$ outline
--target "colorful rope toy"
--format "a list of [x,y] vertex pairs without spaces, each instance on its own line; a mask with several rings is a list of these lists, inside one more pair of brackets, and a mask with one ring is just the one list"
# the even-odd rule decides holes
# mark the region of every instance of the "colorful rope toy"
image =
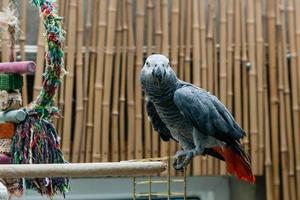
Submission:
[[[46,32],[47,49],[46,58],[46,69],[44,74],[44,78],[42,90],[36,100],[26,107],[20,110],[14,110],[14,112],[24,112],[24,119],[17,121],[13,121],[16,125],[16,129],[13,136],[10,151],[12,158],[12,163],[17,164],[61,163],[66,163],[60,149],[60,142],[54,126],[50,120],[55,116],[59,116],[59,111],[54,105],[53,98],[61,81],[61,79],[65,72],[63,64],[63,50],[64,32],[62,29],[62,18],[57,15],[55,0],[32,0],[32,3],[39,8]],[[70,189],[68,178],[60,177],[55,178],[43,178],[25,179],[26,187],[37,190],[41,195],[47,195],[52,198],[55,194],[60,193],[64,194]],[[22,63],[7,63],[2,65],[4,74],[0,75],[0,81],[6,84],[0,84],[0,90],[9,91],[19,90],[22,85],[22,79],[19,72],[24,71],[28,72],[31,69],[28,62],[21,67]],[[16,189],[22,194],[23,189],[22,184],[22,180],[19,180],[20,187]],[[18,68],[18,72],[11,75],[6,73]],[[16,113],[12,115],[17,117]],[[1,120],[1,112],[0,114],[0,122]],[[13,64],[16,66],[12,67]],[[7,114],[2,116],[7,116]],[[1,63],[0,70],[1,72]]]

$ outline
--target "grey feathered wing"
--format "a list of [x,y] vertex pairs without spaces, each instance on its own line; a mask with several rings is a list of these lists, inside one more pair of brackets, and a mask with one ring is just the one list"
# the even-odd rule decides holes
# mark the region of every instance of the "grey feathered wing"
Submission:
[[201,89],[191,85],[185,85],[178,89],[177,89],[174,95],[174,101],[176,105],[181,112],[188,120],[192,122],[193,126],[197,128],[202,134],[204,134],[215,137],[215,138],[224,142],[230,142],[237,141],[242,138],[245,134],[244,130],[239,126],[230,113],[220,101],[216,97],[205,91]]
[[[158,114],[156,110],[155,105],[149,100],[148,99],[146,106],[147,113],[149,118],[150,118],[153,129],[158,133],[161,139],[165,141],[170,141],[168,140],[172,139],[177,142],[172,136],[170,131],[165,124],[161,119]],[[214,151],[210,148],[205,148],[204,153],[205,154],[210,155],[217,158],[221,160],[224,160],[223,156],[219,154],[220,153]]]

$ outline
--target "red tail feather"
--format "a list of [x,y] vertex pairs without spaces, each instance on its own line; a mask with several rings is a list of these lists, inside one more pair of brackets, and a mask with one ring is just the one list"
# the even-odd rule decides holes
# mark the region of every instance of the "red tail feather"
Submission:
[[252,173],[250,165],[246,158],[238,152],[236,152],[229,147],[216,147],[212,149],[224,157],[226,164],[227,170],[229,173],[234,175],[238,177],[239,179],[244,180],[250,183],[255,183],[255,177]]

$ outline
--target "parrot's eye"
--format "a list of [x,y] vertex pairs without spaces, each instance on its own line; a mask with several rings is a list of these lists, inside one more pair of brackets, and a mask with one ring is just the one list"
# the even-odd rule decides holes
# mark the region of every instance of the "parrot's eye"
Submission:
[[149,68],[149,62],[146,62],[146,64]]

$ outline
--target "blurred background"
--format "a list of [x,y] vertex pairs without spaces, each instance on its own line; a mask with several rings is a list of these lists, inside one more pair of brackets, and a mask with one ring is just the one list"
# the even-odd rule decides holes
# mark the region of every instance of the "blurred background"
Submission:
[[[145,101],[139,82],[139,74],[146,57],[154,53],[160,53],[169,57],[172,66],[179,78],[205,89],[220,98],[248,134],[242,142],[245,149],[251,156],[253,172],[258,176],[258,184],[263,188],[254,199],[271,199],[300,199],[300,128],[299,124],[300,82],[300,0],[294,0],[109,0],[57,0],[59,15],[64,16],[65,42],[65,65],[67,72],[56,97],[56,103],[63,117],[54,121],[61,138],[61,144],[66,160],[73,162],[100,162],[163,157],[176,154],[178,147],[174,142],[167,143],[160,140],[148,121],[145,109]],[[41,87],[45,52],[44,26],[39,22],[39,12],[27,1],[19,1],[18,11],[20,18],[20,28],[16,51],[18,60],[34,60],[37,64],[37,71],[34,76],[27,76],[23,90],[24,106],[36,98]],[[213,176],[226,175],[226,168],[224,164],[210,157],[196,157],[187,171],[188,176]],[[1,62],[9,61],[9,36],[2,32],[1,47]],[[1,8],[8,6],[9,0],[0,0]],[[249,186],[245,194],[256,186]],[[172,170],[172,176],[181,174]]]

